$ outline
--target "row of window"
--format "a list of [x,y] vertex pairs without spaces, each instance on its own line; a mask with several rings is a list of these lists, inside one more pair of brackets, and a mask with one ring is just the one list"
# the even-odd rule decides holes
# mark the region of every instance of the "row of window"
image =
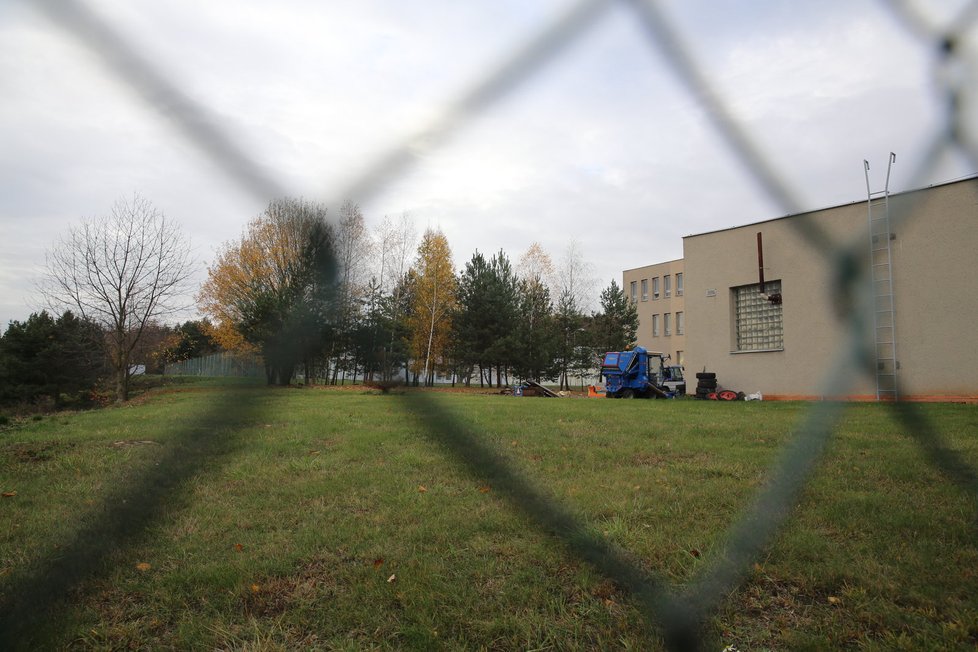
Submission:
[[[661,277],[663,294],[667,298],[672,296],[672,276],[667,274]],[[652,299],[656,300],[660,298],[660,277],[652,277]],[[683,273],[675,273],[676,296],[683,296]],[[649,279],[641,279],[641,301],[647,301],[649,297]],[[632,302],[636,302],[638,298],[638,281],[631,281],[630,286],[630,294]]]
[[[784,350],[783,308],[780,302],[771,301],[768,297],[781,294],[781,280],[766,281],[763,295],[759,284],[754,284],[731,288],[734,326],[736,336],[735,351],[759,351]],[[672,313],[652,314],[652,337],[685,335],[684,311]],[[666,298],[670,295],[670,275],[664,275],[662,279]],[[659,299],[659,277],[653,277],[653,299]],[[682,294],[682,272],[675,275],[677,296]],[[638,283],[632,280],[630,287],[632,302],[636,301]],[[642,301],[647,300],[647,279],[641,279]]]
[[[664,336],[672,336],[673,313],[665,313],[663,314],[652,314],[652,337],[660,337],[660,317],[664,332]],[[675,314],[675,335],[684,335],[685,326],[684,311],[677,311]]]

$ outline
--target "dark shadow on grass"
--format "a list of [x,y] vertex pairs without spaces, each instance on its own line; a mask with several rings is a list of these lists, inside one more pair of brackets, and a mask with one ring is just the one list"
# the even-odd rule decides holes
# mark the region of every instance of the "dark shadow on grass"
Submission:
[[[909,436],[921,447],[928,461],[946,477],[969,495],[974,507],[978,510],[978,471],[967,462],[961,454],[950,446],[932,421],[924,413],[919,405],[905,402],[894,403],[893,410],[898,419],[905,427]],[[975,524],[978,528],[978,512],[976,510]]]
[[165,442],[162,458],[145,469],[129,482],[122,483],[110,490],[100,505],[78,519],[79,527],[70,538],[43,553],[30,567],[17,571],[0,586],[0,650],[34,649],[56,647],[71,613],[72,601],[82,594],[87,583],[112,571],[109,561],[126,548],[137,545],[147,529],[157,523],[164,511],[185,502],[184,485],[195,476],[214,472],[242,444],[236,430],[253,422],[259,413],[253,393],[243,388],[222,390],[194,422]]
[[[648,573],[639,560],[585,525],[578,516],[558,501],[556,497],[537,486],[511,465],[485,441],[483,434],[461,420],[429,393],[415,393],[398,399],[418,421],[424,435],[461,463],[473,478],[483,479],[490,484],[492,492],[504,497],[512,507],[532,520],[538,527],[564,544],[571,552],[630,593],[653,628],[663,631],[668,643],[671,623],[686,620],[675,612],[676,604],[660,580]],[[668,646],[674,650],[696,649],[676,641]]]

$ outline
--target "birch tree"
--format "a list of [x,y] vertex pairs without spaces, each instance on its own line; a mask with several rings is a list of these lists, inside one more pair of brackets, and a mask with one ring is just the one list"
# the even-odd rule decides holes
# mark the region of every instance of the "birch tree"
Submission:
[[432,385],[434,376],[434,367],[447,351],[451,333],[451,315],[455,307],[457,281],[453,270],[452,255],[447,239],[442,232],[428,229],[425,233],[419,246],[415,268],[417,276],[413,308],[410,320],[412,339],[413,366],[416,373],[421,373],[425,385]]

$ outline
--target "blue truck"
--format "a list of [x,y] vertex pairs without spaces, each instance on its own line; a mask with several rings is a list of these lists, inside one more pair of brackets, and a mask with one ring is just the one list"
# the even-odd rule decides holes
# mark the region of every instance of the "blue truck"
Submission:
[[605,396],[609,398],[669,398],[686,393],[682,366],[665,364],[669,357],[658,352],[651,352],[640,346],[627,351],[605,353],[602,363],[601,372],[606,384]]

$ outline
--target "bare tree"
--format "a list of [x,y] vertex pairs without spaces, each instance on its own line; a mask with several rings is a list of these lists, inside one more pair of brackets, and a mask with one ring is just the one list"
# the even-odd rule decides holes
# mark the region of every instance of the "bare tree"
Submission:
[[589,311],[596,306],[596,291],[597,281],[594,275],[594,266],[585,259],[583,250],[579,242],[575,239],[571,239],[566,249],[556,272],[557,296],[566,294],[581,311]]
[[363,291],[363,287],[367,281],[369,257],[371,253],[372,243],[366,228],[364,217],[358,204],[348,200],[340,208],[340,219],[336,231],[336,250],[339,267],[339,279],[340,291],[348,301]]
[[372,250],[375,254],[374,273],[381,290],[386,293],[393,292],[403,276],[408,260],[416,245],[417,237],[412,221],[407,213],[402,213],[396,223],[387,215],[376,229],[373,238]]
[[47,274],[39,287],[52,308],[77,310],[82,316],[99,324],[106,333],[111,366],[114,371],[117,401],[127,401],[134,352],[151,323],[182,308],[178,302],[185,293],[192,268],[188,242],[174,222],[170,221],[146,199],[134,194],[131,199],[121,199],[114,204],[109,214],[83,221],[80,226],[71,228],[46,255]]

